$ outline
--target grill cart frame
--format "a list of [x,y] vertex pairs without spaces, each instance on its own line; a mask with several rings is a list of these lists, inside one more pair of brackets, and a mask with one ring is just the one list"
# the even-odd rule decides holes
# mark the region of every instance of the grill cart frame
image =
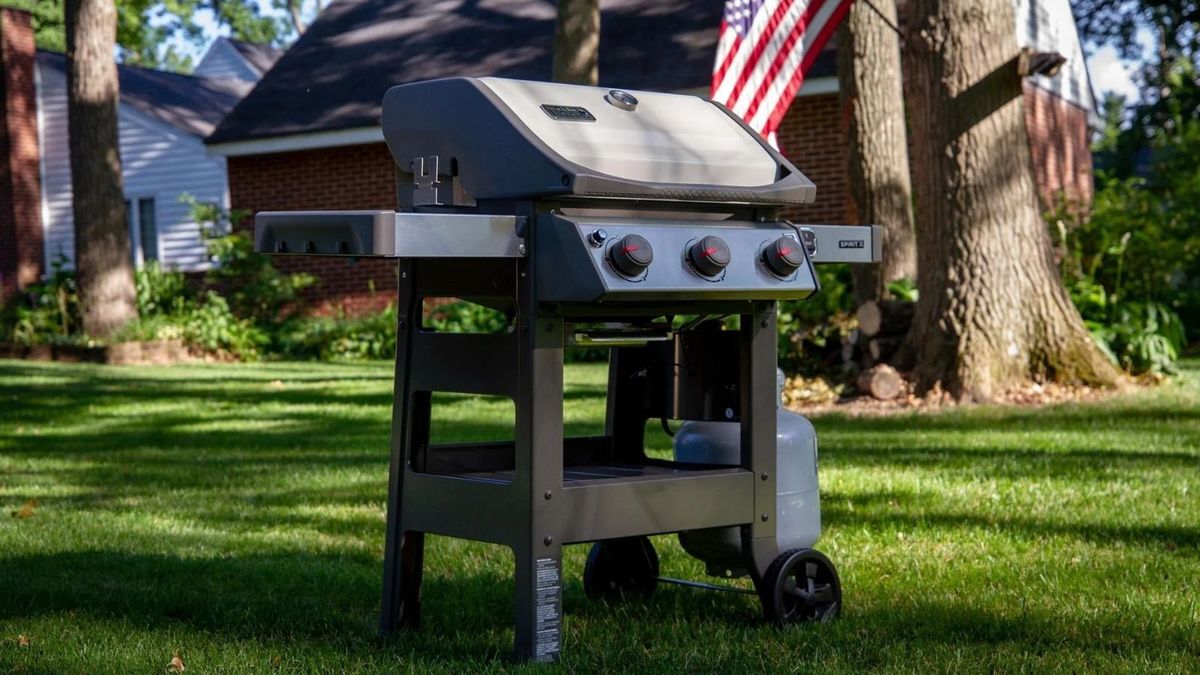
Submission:
[[[592,181],[550,150],[565,189],[530,188],[524,197],[492,193],[512,189],[512,176],[489,177],[460,135],[477,126],[505,146],[490,113],[512,111],[492,94],[470,103],[458,100],[486,90],[477,80],[393,88],[385,100],[384,129],[401,173],[400,201],[405,211],[259,213],[256,218],[256,249],[277,254],[379,256],[397,259],[399,284],[394,396],[380,631],[419,627],[426,533],[507,545],[514,554],[514,655],[521,660],[557,660],[562,642],[562,546],[603,541],[609,557],[638,546],[644,536],[711,528],[740,527],[743,556],[768,618],[781,622],[835,614],[840,592],[832,565],[815,551],[781,551],[776,539],[776,299],[805,297],[818,290],[812,263],[878,261],[879,232],[873,227],[797,226],[775,219],[788,194],[811,201],[811,183],[766,145],[782,179],[754,198],[754,189],[694,189],[688,201],[661,198],[671,186],[649,186],[636,202],[607,179],[605,194],[579,194]],[[601,436],[565,437],[563,422],[563,351],[571,344],[611,345],[605,431]],[[645,424],[653,418],[740,422],[741,454],[739,466],[680,463],[646,457]],[[511,442],[430,444],[432,393],[505,396],[515,403],[515,439]],[[457,297],[501,310],[511,317],[511,330],[493,334],[442,333],[421,327],[423,299]],[[653,276],[631,278],[614,269],[605,231],[643,233],[661,255]],[[722,235],[744,259],[717,278],[703,278],[682,258],[668,258],[703,234]],[[769,277],[757,241],[795,241],[804,258],[792,277]],[[410,110],[440,96],[468,118],[439,136],[436,114],[420,117]],[[727,315],[740,317],[737,331],[714,330]],[[737,359],[694,359],[689,355],[733,352]],[[660,317],[698,316],[681,329]],[[507,120],[534,147],[529,127]],[[539,85],[538,96],[560,92],[560,85]],[[831,611],[805,614],[815,601]],[[455,147],[430,148],[428,137]],[[592,88],[566,87],[573,96]],[[647,582],[657,581],[656,559]],[[445,175],[436,166],[457,165]],[[826,582],[814,588],[817,571]]]

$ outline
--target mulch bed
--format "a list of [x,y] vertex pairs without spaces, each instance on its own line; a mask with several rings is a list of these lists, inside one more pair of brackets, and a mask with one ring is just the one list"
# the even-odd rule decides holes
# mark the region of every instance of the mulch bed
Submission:
[[101,346],[67,345],[21,345],[9,343],[0,343],[0,358],[14,358],[35,361],[52,361],[76,363],[92,363],[114,365],[163,365],[195,360],[183,342],[178,340],[158,340],[141,342],[127,342]]
[[[807,380],[803,378],[789,378],[785,396],[787,409],[803,414],[838,413],[854,416],[862,415],[867,416],[914,412],[932,412],[963,405],[938,389],[921,397],[911,392],[911,384],[906,382],[907,392],[892,400],[880,400],[864,395],[840,395],[818,378]],[[1029,383],[1006,391],[989,403],[998,405],[1033,407],[1100,400],[1141,387],[1151,387],[1161,383],[1161,378],[1144,377],[1129,380],[1123,388],[1112,389],[1064,385],[1055,383]]]

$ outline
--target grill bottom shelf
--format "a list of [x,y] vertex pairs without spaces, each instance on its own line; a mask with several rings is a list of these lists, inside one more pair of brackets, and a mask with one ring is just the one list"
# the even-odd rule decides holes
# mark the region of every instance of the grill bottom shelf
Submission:
[[[728,467],[713,465],[700,465],[663,462],[654,464],[590,464],[564,467],[563,476],[563,487],[568,487],[613,480],[628,481],[639,481],[733,474],[745,471],[738,467]],[[513,476],[513,470],[476,472],[457,475],[460,477],[499,483],[511,484]]]

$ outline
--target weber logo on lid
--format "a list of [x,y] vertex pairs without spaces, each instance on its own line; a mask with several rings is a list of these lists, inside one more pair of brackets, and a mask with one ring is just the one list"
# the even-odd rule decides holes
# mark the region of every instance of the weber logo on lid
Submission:
[[579,106],[566,106],[560,105],[542,104],[540,107],[545,113],[555,120],[572,121],[582,121],[593,122],[597,120],[587,109]]

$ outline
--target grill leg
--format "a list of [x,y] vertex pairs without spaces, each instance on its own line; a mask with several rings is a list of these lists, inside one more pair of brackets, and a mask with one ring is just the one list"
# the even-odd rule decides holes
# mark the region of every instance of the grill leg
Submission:
[[414,267],[411,261],[405,260],[398,265],[400,274],[395,379],[389,484],[385,541],[383,585],[380,624],[380,633],[386,635],[400,628],[417,628],[420,621],[420,590],[423,572],[424,533],[406,529],[403,515],[404,481],[412,469],[410,462],[414,455],[413,448],[423,448],[428,446],[431,402],[429,392],[413,392],[409,372],[413,356],[413,345],[409,333],[418,328],[421,320],[419,297],[416,293]]
[[561,318],[537,316],[531,282],[525,277],[518,284],[518,328],[521,332],[518,349],[518,376],[516,402],[515,468],[513,483],[516,505],[513,533],[515,603],[514,655],[516,659],[549,662],[558,660],[562,637],[562,601],[561,530],[556,514],[561,510],[563,478],[563,322]]
[[742,315],[739,340],[740,376],[741,440],[742,465],[761,480],[754,480],[754,516],[751,525],[742,527],[743,554],[755,585],[760,587],[763,574],[779,552],[776,534],[777,505],[776,501],[777,413],[776,369],[777,362],[776,309],[774,302],[757,302],[754,313]]

